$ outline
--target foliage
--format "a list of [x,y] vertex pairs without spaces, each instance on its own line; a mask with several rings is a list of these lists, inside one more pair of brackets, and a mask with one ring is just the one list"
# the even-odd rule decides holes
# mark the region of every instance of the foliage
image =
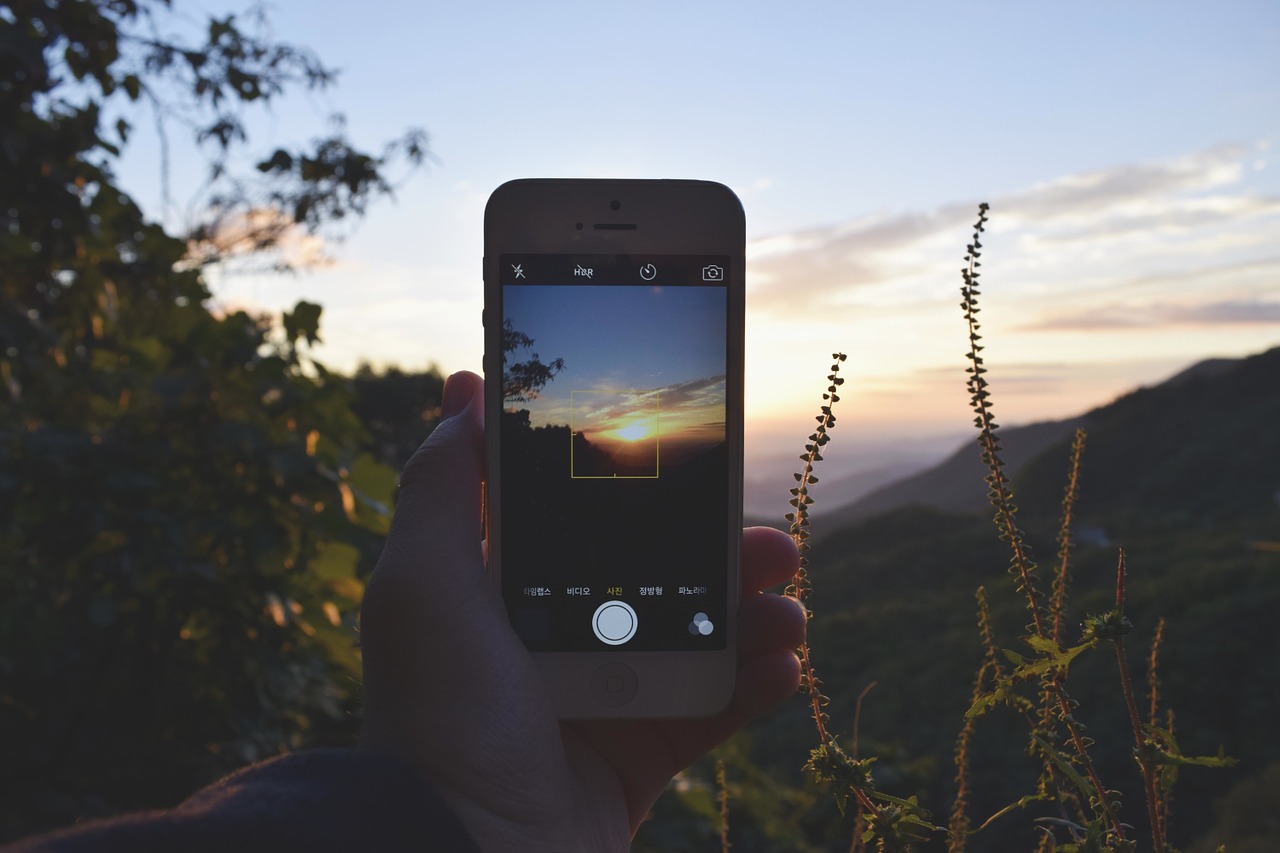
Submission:
[[[504,320],[502,336],[502,357],[503,399],[506,404],[526,403],[536,398],[538,394],[565,366],[563,358],[557,358],[547,363],[542,362],[538,353],[533,351],[534,339],[514,328],[512,320]],[[515,361],[514,353],[527,349],[528,355],[526,361]]]
[[[733,853],[773,853],[778,850],[813,853],[828,849],[822,840],[839,836],[840,820],[828,793],[814,785],[786,785],[772,768],[762,765],[753,748],[750,732],[742,732],[673,780],[666,794],[656,802],[651,815],[640,827],[631,849],[637,853],[704,853],[708,850],[723,849],[726,841]],[[724,767],[725,784],[718,782],[718,767]],[[728,815],[723,814],[721,802],[727,807]]]
[[[13,82],[0,96],[5,114],[4,145],[13,176],[28,181],[44,178],[57,187],[80,178],[79,197],[92,196],[103,186],[97,177],[110,178],[105,166],[126,147],[145,111],[150,110],[159,133],[167,205],[170,129],[177,124],[207,157],[208,172],[200,197],[192,200],[195,219],[184,227],[192,262],[202,264],[271,248],[295,226],[340,235],[339,223],[364,213],[370,203],[394,189],[389,171],[415,168],[426,159],[426,134],[413,128],[375,155],[356,149],[346,137],[341,114],[330,116],[331,131],[303,147],[277,149],[244,171],[242,150],[249,143],[246,109],[265,106],[297,87],[320,91],[334,85],[337,75],[307,49],[273,39],[264,12],[208,18],[202,27],[183,23],[188,19],[171,11],[171,0],[73,0],[52,4],[23,0],[8,4],[10,14],[3,19],[2,77]],[[65,198],[61,212],[74,212],[76,199]],[[57,142],[50,151],[40,143]]]
[[[0,780],[0,838],[122,808],[169,805],[227,768],[303,743],[350,738],[358,690],[354,622],[365,570],[386,523],[392,479],[367,453],[347,382],[307,356],[318,337],[320,307],[302,302],[277,327],[265,318],[211,312],[200,266],[218,255],[191,256],[189,241],[148,220],[116,182],[111,169],[143,104],[187,128],[210,151],[209,216],[196,231],[268,200],[288,220],[314,229],[355,213],[389,188],[382,158],[362,154],[334,136],[286,169],[278,159],[253,186],[232,178],[233,152],[247,140],[242,109],[299,85],[328,86],[334,75],[307,52],[246,30],[235,17],[211,19],[199,42],[171,36],[168,3],[76,0],[60,3],[12,3],[0,11],[0,375],[6,400],[0,411]],[[254,248],[270,246],[278,232],[256,236]]]
[[353,410],[369,434],[367,448],[379,462],[394,471],[400,471],[422,442],[424,437],[439,419],[445,378],[433,367],[425,372],[411,373],[392,366],[380,372],[362,364],[351,379],[351,388],[354,394]]

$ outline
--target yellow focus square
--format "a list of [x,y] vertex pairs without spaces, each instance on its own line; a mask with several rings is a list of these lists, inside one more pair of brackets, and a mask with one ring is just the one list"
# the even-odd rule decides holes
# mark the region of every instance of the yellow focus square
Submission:
[[633,390],[574,390],[570,392],[571,422],[570,441],[571,477],[577,479],[653,479],[659,476],[661,429],[660,393],[655,390]]

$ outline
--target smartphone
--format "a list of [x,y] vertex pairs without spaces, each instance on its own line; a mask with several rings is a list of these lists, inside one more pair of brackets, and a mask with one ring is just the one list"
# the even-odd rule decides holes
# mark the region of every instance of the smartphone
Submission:
[[504,600],[511,624],[537,663],[561,719],[709,716],[728,706],[735,684],[742,499],[745,217],[740,201],[725,185],[705,181],[525,179],[504,184],[492,193],[485,212],[486,536],[489,571]]

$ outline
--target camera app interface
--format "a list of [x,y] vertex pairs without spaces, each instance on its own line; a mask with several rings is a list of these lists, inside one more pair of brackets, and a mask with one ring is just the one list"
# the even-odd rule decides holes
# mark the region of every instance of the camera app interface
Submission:
[[514,627],[532,651],[643,651],[723,649],[728,562],[730,461],[726,438],[727,257],[712,256],[593,256],[503,255],[500,262],[502,308],[501,547],[503,593]]

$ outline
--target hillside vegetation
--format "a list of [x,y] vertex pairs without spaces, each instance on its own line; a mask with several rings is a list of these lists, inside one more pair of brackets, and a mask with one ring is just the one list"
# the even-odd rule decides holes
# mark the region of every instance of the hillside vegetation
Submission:
[[[1172,840],[1183,849],[1210,831],[1218,819],[1212,803],[1239,784],[1222,812],[1280,794],[1260,781],[1280,756],[1271,727],[1280,696],[1280,469],[1280,356],[1280,347],[1250,358],[1196,367],[1158,386],[1137,390],[1078,419],[1089,431],[1075,520],[1082,540],[1074,559],[1075,588],[1067,609],[1072,626],[1113,606],[1117,546],[1128,552],[1132,667],[1142,683],[1146,650],[1159,618],[1168,620],[1160,655],[1163,704],[1176,710],[1176,731],[1186,754],[1226,753],[1240,760],[1232,770],[1183,769],[1173,807]],[[989,511],[957,512],[916,505],[906,505],[832,530],[833,517],[819,520],[810,570],[813,586],[811,644],[829,696],[832,726],[850,738],[858,695],[873,681],[878,685],[864,699],[859,732],[863,754],[877,755],[876,782],[899,796],[917,794],[943,824],[954,793],[952,752],[982,653],[975,622],[974,589],[986,584],[1000,646],[1014,649],[1026,611],[1006,579],[1007,549],[990,530]],[[744,805],[730,817],[736,850],[795,849],[848,850],[848,837],[827,797],[812,797],[800,768],[813,736],[804,703],[798,701],[758,725],[728,752],[730,785],[737,774]],[[1072,669],[1073,693],[1097,750],[1100,776],[1125,793],[1122,819],[1146,832],[1141,793],[1130,755],[1133,746],[1112,660],[1100,655]],[[1014,737],[1014,716],[1004,708],[980,725],[973,749],[972,811],[978,821],[1027,792],[1038,771]],[[1043,558],[1051,554],[1069,458],[1069,434],[1025,459],[1014,480],[1024,528]],[[1013,813],[974,838],[972,850],[1035,849],[1031,813]],[[762,776],[772,780],[795,811],[762,806],[744,790]],[[941,482],[951,474],[982,479],[956,459],[973,448],[914,480]],[[1080,630],[1073,626],[1063,641],[1076,642]]]

